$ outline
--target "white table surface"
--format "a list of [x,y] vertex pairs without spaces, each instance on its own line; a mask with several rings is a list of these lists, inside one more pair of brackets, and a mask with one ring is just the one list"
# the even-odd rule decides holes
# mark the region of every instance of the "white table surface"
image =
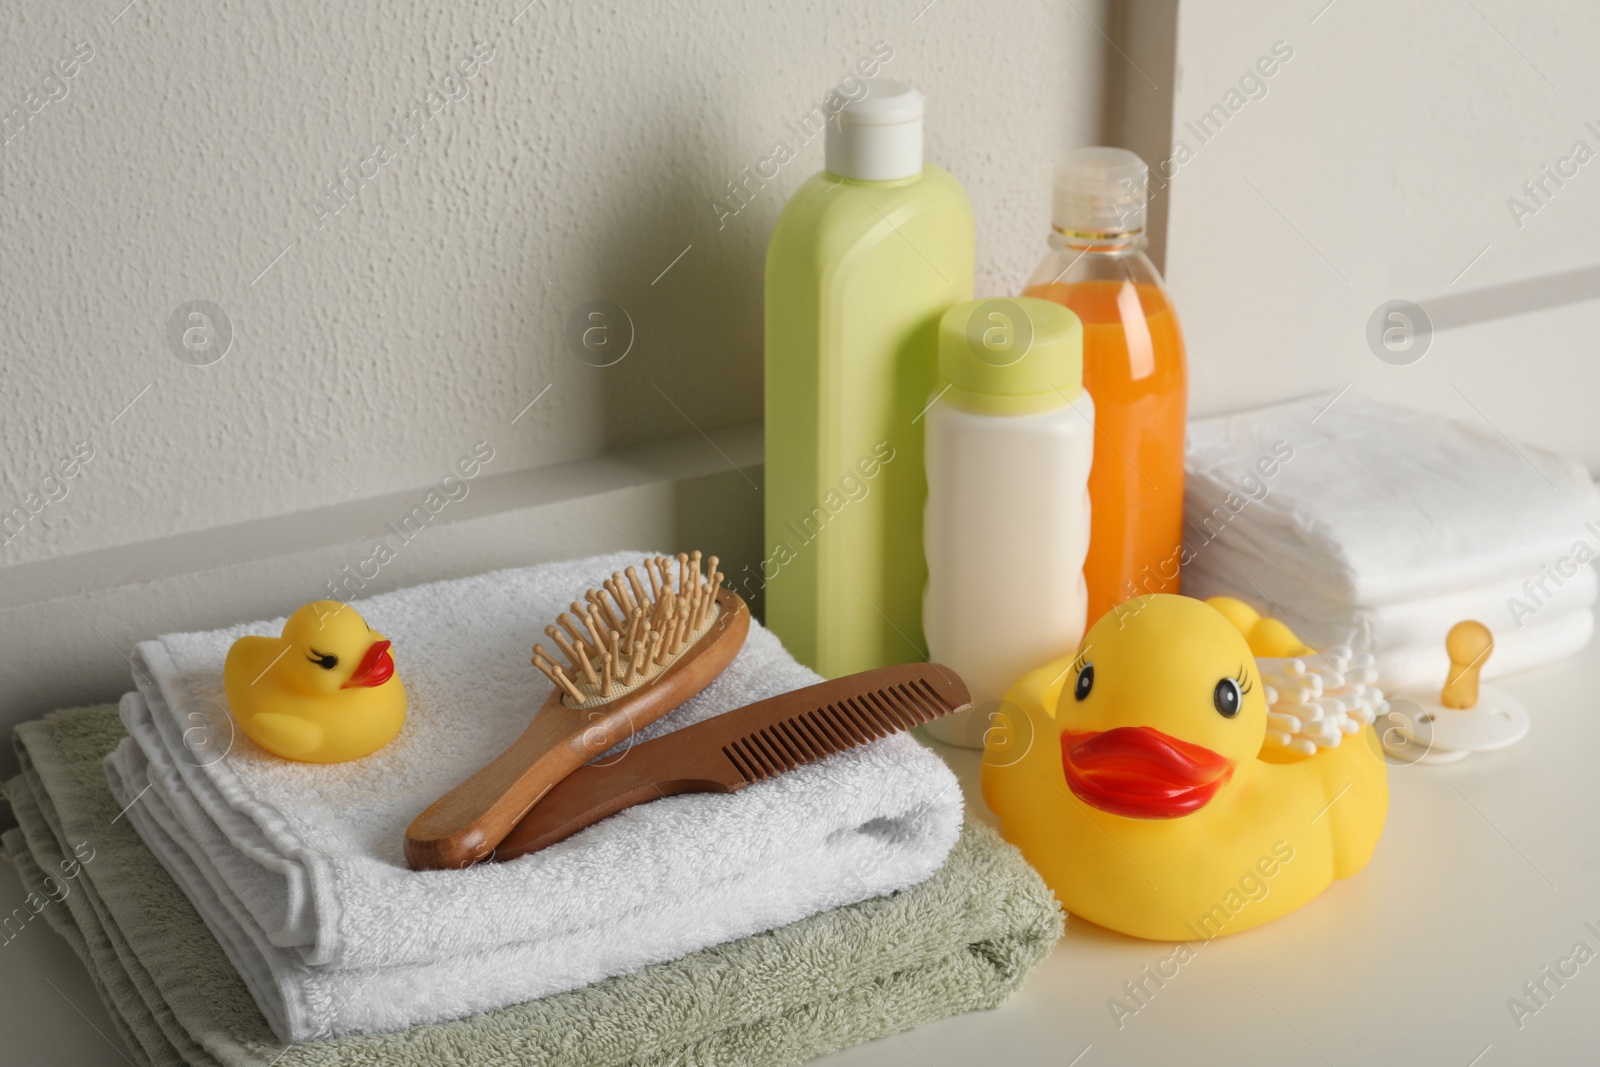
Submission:
[[[1600,939],[1584,923],[1600,928],[1600,667],[1600,643],[1569,662],[1495,683],[1525,701],[1534,719],[1531,735],[1512,749],[1445,766],[1392,766],[1389,822],[1369,868],[1295,913],[1252,931],[1196,945],[1194,958],[1119,1027],[1108,1004],[1144,969],[1173,954],[1172,944],[1137,941],[1070,918],[1064,939],[1005,1008],[948,1019],[815,1062],[834,1067],[942,1067],[959,1065],[1248,1064],[1299,1065],[1397,1063],[1456,1067],[1600,1062]],[[52,931],[36,921],[0,951],[0,1063],[114,1065],[127,1063],[85,971]],[[1580,940],[1597,954],[1518,1027],[1506,1001],[1569,955]],[[973,808],[988,817],[976,790],[977,754],[937,746],[958,770]],[[0,863],[0,915],[20,905],[23,896],[13,870]]]

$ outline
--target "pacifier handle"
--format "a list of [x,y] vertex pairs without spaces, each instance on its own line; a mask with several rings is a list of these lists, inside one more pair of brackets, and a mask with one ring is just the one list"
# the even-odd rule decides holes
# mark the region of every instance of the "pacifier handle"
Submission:
[[1452,627],[1447,635],[1445,645],[1451,664],[1445,683],[1440,692],[1439,703],[1447,708],[1462,710],[1474,708],[1479,700],[1479,678],[1481,670],[1494,648],[1492,633],[1486,625],[1474,620],[1465,620]]

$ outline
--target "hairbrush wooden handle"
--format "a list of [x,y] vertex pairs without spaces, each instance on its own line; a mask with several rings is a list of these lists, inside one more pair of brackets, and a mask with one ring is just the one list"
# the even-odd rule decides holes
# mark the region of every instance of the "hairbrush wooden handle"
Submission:
[[703,636],[661,672],[631,691],[596,706],[574,708],[563,702],[563,691],[559,688],[549,696],[525,732],[504,752],[422,812],[406,830],[405,855],[411,869],[459,869],[489,858],[504,837],[546,793],[575,770],[699,693],[731,663],[746,639],[751,619],[746,604],[731,590],[718,589],[715,598],[719,613]]
[[675,772],[662,775],[659,760],[633,760],[631,751],[619,756],[616,764],[581,767],[566,778],[537,804],[504,838],[494,852],[495,860],[508,860],[544,848],[626,808],[668,796],[694,792],[732,792],[747,784],[730,760],[719,751],[686,752],[680,744],[665,759],[685,758]]
[[825,682],[745,706],[633,747],[604,765],[589,765],[576,770],[557,785],[507,834],[495,851],[496,860],[509,860],[546,847],[628,807],[663,797],[690,792],[733,792],[751,783],[972,706],[966,684],[950,668],[924,663],[883,668]]

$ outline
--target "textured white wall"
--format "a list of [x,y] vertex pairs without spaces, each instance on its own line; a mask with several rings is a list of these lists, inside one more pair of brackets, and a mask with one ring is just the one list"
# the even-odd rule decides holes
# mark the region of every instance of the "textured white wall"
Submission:
[[[1591,57],[1600,32],[1600,7],[1557,0],[1432,0],[1414,5],[1372,0],[1283,4],[1259,0],[1225,4],[1185,3],[1180,9],[1173,136],[1193,151],[1174,178],[1165,265],[1189,344],[1192,413],[1210,414],[1345,386],[1490,424],[1505,434],[1569,452],[1600,471],[1600,423],[1593,417],[1600,372],[1594,340],[1600,325],[1600,268],[1595,245],[1600,219],[1600,74]],[[1365,335],[1373,311],[1395,298],[1416,302],[1445,320],[1525,307],[1527,313],[1441,328],[1417,362],[1395,366],[1376,357]],[[1279,40],[1294,52],[1221,127],[1204,141],[1186,128],[1221,101]],[[1523,186],[1565,159],[1568,178],[1533,202]],[[1532,311],[1558,291],[1589,300]],[[1515,291],[1516,282],[1560,274],[1567,279]],[[1512,199],[1538,207],[1532,215],[1513,215]],[[1580,141],[1590,161],[1571,161]]]
[[[821,138],[802,146],[787,129],[881,39],[895,50],[883,73],[916,80],[930,96],[927,154],[965,182],[979,219],[979,290],[1013,291],[1043,250],[1049,165],[1063,147],[1096,139],[1099,120],[1105,7],[1034,0],[785,3],[736,9],[702,0],[591,4],[560,0],[317,4],[301,0],[178,2],[99,0],[91,7],[8,0],[0,49],[0,110],[11,115],[0,157],[0,262],[7,302],[0,320],[0,511],[33,501],[40,510],[0,551],[0,564],[19,564],[435,484],[480,439],[494,444],[493,473],[548,465],[633,443],[760,419],[760,277],[766,236],[785,196],[821,163]],[[574,308],[607,297],[627,309],[637,336],[625,361],[604,370],[583,364],[563,339]],[[219,363],[189,366],[168,346],[168,317],[193,299],[213,302],[231,321],[232,345]],[[719,230],[712,199],[783,139],[799,157]],[[391,127],[433,89],[437,110],[407,144]],[[369,177],[339,212],[329,184],[363,169]],[[86,441],[94,456],[66,481],[58,469]]]

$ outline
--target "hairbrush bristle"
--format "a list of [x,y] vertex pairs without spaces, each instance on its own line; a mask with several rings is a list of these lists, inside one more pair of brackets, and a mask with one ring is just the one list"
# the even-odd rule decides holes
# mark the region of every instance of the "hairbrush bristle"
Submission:
[[564,692],[564,703],[574,708],[601,704],[645,683],[667,669],[711,628],[718,614],[716,595],[724,576],[717,570],[718,556],[707,557],[704,573],[700,551],[670,557],[648,556],[639,567],[629,567],[602,582],[600,589],[590,589],[544,631],[566,662],[562,662],[542,645],[534,645],[532,664]]

